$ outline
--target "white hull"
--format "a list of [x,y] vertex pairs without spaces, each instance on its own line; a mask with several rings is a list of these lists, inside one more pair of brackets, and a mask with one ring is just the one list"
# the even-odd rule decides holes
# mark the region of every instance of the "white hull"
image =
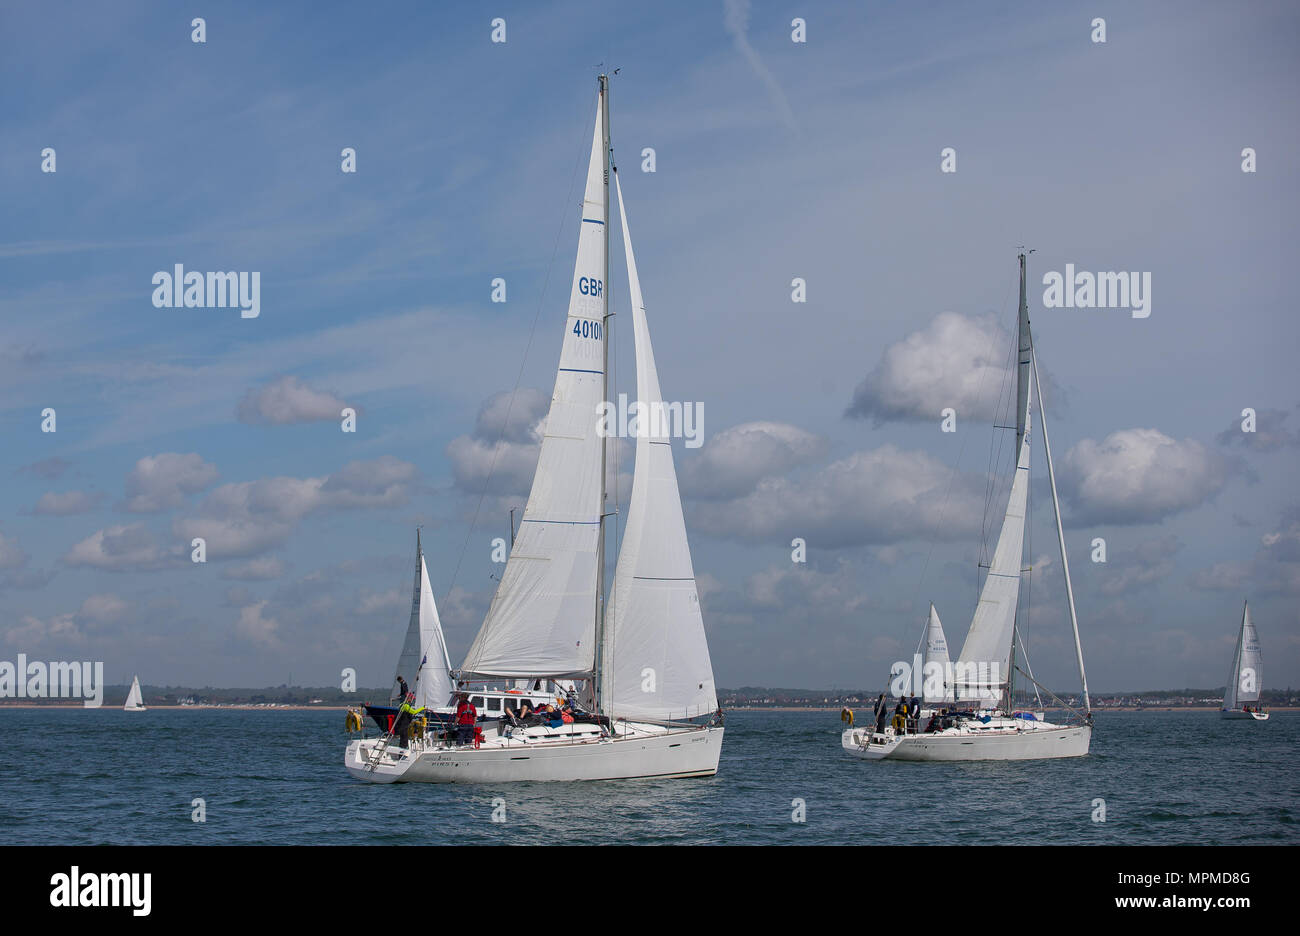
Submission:
[[1243,720],[1266,721],[1269,719],[1269,713],[1265,712],[1247,712],[1239,710],[1221,710],[1220,714],[1222,719],[1235,720]]
[[507,737],[485,739],[479,748],[417,742],[405,753],[394,744],[385,749],[378,767],[368,766],[378,739],[353,740],[346,749],[345,764],[352,777],[371,782],[489,783],[674,778],[716,775],[724,729],[720,726],[669,729],[646,725],[620,727],[620,737],[614,738],[587,735],[585,740],[568,740],[554,735],[523,740]]
[[148,710],[144,705],[136,707],[128,707],[124,708],[124,711],[131,712],[143,712]]
[[946,761],[1030,760],[1085,756],[1090,748],[1091,727],[1086,725],[1060,726],[1040,722],[1029,728],[953,729],[944,732],[900,735],[889,729],[882,735],[863,729],[847,729],[842,734],[842,747],[850,753],[867,760]]

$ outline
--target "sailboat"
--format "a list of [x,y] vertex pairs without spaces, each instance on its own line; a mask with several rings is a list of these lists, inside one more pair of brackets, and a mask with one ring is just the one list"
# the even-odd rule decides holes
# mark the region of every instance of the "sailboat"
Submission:
[[1243,608],[1243,615],[1229,679],[1226,685],[1220,717],[1227,719],[1250,719],[1258,721],[1267,721],[1270,715],[1262,709],[1258,701],[1262,684],[1262,651],[1257,632],[1246,601]]
[[[465,685],[534,682],[582,684],[583,692],[570,720],[517,724],[503,720],[465,746],[431,734],[403,749],[388,738],[353,740],[345,752],[345,765],[352,776],[372,782],[523,782],[693,777],[716,774],[723,731],[667,428],[661,420],[643,417],[664,409],[623,198],[609,141],[608,75],[601,75],[581,219],[578,248],[558,370],[532,487],[517,536],[484,621],[454,679]],[[632,490],[612,589],[606,601],[605,572],[607,441],[598,416],[608,403],[609,235],[611,176],[617,189],[633,319],[639,415]]]
[[132,712],[146,711],[142,698],[142,693],[138,675],[133,677],[133,681],[124,705],[124,710]]
[[[874,725],[843,731],[841,748],[860,758],[926,761],[1019,760],[1082,756],[1090,750],[1092,716],[1051,454],[1030,327],[1026,287],[1026,255],[1021,252],[1017,355],[1016,465],[1001,530],[967,637],[956,664],[946,663],[947,644],[932,604],[926,632],[927,655],[932,661],[895,679],[894,694],[923,695],[932,708],[920,710],[920,718],[894,719],[887,726],[880,715]],[[1031,396],[1037,399],[1081,685],[1084,712],[1073,711],[1074,720],[1065,724],[1048,723],[1040,713],[1013,709],[1014,673],[1022,673],[1036,689],[1051,692],[1034,680],[1016,627],[1029,489],[1029,468],[1032,431]],[[1020,646],[1025,669],[1017,663],[1016,646]]]
[[434,720],[447,721],[454,710],[450,705],[452,694],[451,667],[436,605],[429,581],[418,528],[414,585],[409,623],[392,682],[393,692],[388,705],[365,702],[366,713],[380,728],[388,728],[401,703],[399,680],[414,679],[406,684],[415,695],[415,706],[427,708]]

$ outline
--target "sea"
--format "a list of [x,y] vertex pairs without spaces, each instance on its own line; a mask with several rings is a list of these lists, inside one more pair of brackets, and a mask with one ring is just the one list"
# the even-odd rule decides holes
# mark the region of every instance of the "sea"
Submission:
[[1278,712],[1266,723],[1221,720],[1216,712],[1098,712],[1091,753],[1083,758],[1014,763],[866,763],[841,751],[838,712],[745,710],[729,712],[718,775],[708,779],[493,785],[369,784],[352,779],[344,770],[345,724],[340,710],[153,709],[141,714],[112,709],[0,709],[0,744],[7,753],[0,771],[0,840],[6,844],[699,844],[929,845],[934,844],[1296,844],[1300,834],[1300,713]]

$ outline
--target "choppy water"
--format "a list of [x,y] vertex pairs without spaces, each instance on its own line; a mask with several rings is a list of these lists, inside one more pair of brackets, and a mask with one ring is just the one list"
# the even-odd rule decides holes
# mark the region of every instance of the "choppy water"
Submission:
[[[702,780],[482,786],[372,785],[352,780],[341,765],[346,738],[341,711],[152,710],[140,715],[111,710],[10,710],[0,711],[0,743],[7,763],[0,770],[0,834],[4,843],[223,844],[659,843],[820,844],[1059,843],[1163,844],[1296,843],[1300,813],[1300,714],[1275,713],[1269,723],[1223,722],[1215,712],[1099,713],[1091,753],[1087,758],[1012,764],[945,764],[864,763],[841,752],[836,712],[734,712],[729,714],[718,776]],[[206,800],[206,823],[190,820],[195,797]],[[492,822],[495,797],[505,799],[506,822]],[[1106,800],[1106,821],[1093,822],[1095,798]],[[805,802],[806,822],[792,822],[796,798]]]

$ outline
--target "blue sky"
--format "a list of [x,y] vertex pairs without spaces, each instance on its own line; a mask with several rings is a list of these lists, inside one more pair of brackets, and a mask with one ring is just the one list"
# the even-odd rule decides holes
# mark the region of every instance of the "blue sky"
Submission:
[[[1293,262],[1297,228],[1297,11],[1287,4],[800,4],[393,4],[380,11],[344,4],[217,4],[191,12],[160,3],[10,6],[0,30],[0,187],[0,658],[104,659],[110,680],[225,685],[334,682],[351,665],[367,686],[387,682],[406,621],[415,525],[420,524],[453,658],[466,650],[492,592],[491,542],[525,498],[534,450],[528,417],[541,417],[554,375],[577,229],[575,172],[586,157],[599,62],[616,63],[612,126],[666,396],[705,404],[705,446],[677,456],[718,684],[877,686],[889,662],[911,653],[931,599],[959,644],[974,608],[996,378],[983,396],[968,394],[973,357],[1014,323],[1016,245],[1031,244],[1031,314],[1045,378],[1090,681],[1096,689],[1222,684],[1245,596],[1261,630],[1269,687],[1300,682],[1300,514]],[[1066,689],[1075,686],[1047,492],[1038,481],[1031,527],[1030,655],[1037,674]],[[1069,263],[1082,270],[1149,270],[1154,296],[1147,320],[1117,309],[1043,309],[1040,277]],[[190,270],[260,270],[263,312],[153,308],[151,276],[178,263]],[[475,525],[497,395],[514,388],[524,392]],[[211,531],[208,564],[185,560],[193,531]],[[622,389],[631,389],[631,341],[615,332]],[[337,402],[359,409],[358,433],[339,431]],[[939,404],[959,409],[959,432],[939,432]],[[1246,406],[1258,410],[1260,433],[1233,432]],[[808,564],[790,563],[791,538],[808,540]],[[341,148],[356,148],[358,173],[340,173]],[[190,42],[192,15],[206,17],[207,43]],[[507,43],[490,43],[492,16],[507,19]],[[941,148],[957,149],[957,173],[939,172]],[[1108,563],[1088,562],[1095,536],[1108,541]],[[1240,172],[1242,148],[1258,151],[1258,173]],[[790,302],[794,276],[808,281],[808,303]],[[656,149],[657,172],[638,172],[643,147]],[[807,20],[807,43],[789,40],[793,16]],[[627,307],[616,239],[613,290]],[[40,172],[42,148],[56,148],[57,173]],[[44,407],[57,409],[58,432],[39,431]],[[1092,18],[1107,19],[1107,43],[1090,41]],[[507,280],[508,303],[489,302],[496,276]]]

